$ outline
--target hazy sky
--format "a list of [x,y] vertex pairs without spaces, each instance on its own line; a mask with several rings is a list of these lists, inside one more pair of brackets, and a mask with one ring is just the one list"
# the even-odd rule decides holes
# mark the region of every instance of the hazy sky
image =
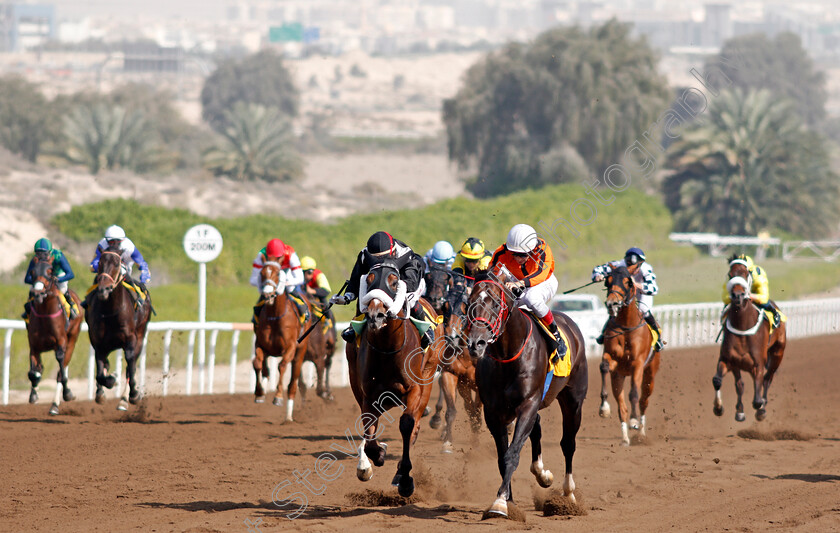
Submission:
[[122,17],[135,17],[144,16],[207,19],[222,19],[225,15],[225,7],[232,3],[231,0],[41,0],[41,3],[51,3],[55,5],[60,18],[74,18],[90,15],[98,16],[107,15]]

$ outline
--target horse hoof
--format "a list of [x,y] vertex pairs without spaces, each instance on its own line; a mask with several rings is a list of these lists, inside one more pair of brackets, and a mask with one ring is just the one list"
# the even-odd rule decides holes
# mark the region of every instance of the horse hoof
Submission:
[[532,468],[532,470],[539,485],[543,488],[549,488],[553,483],[554,478],[553,474],[550,470],[546,469],[541,472],[535,472]]
[[74,395],[71,390],[65,387],[63,391],[63,400],[66,402],[72,401],[76,399],[75,393]]
[[415,488],[414,482],[412,477],[408,475],[401,477],[398,486],[398,492],[402,497],[407,498],[411,496],[414,492]]
[[430,415],[431,413],[431,408],[427,406],[424,410],[423,415],[422,413],[421,417],[425,417]]
[[757,410],[755,416],[757,421],[763,421],[766,417],[766,411],[764,408],[760,408],[762,409]]
[[127,411],[128,409],[128,404],[126,400],[125,399],[121,399],[117,407],[118,412],[119,411]]
[[621,446],[624,447],[628,447],[630,446],[630,442],[629,439],[627,440],[622,440],[621,442]]
[[738,422],[744,422],[746,418],[744,413],[742,412],[737,412],[735,416],[735,420]]
[[454,452],[454,448],[451,442],[447,441],[443,443],[442,449],[442,453],[450,454]]
[[59,413],[59,409],[57,404],[55,403],[53,403],[49,411],[49,414],[52,415],[58,415]]
[[103,379],[103,381],[102,385],[109,389],[112,389],[116,383],[116,379],[113,375],[109,375]]
[[722,407],[714,406],[713,409],[714,414],[719,417],[723,415],[724,411],[724,408]]
[[257,396],[256,398],[255,396],[254,402],[260,404],[265,402],[265,397],[263,396]]
[[429,424],[432,429],[436,429],[440,428],[442,420],[441,416],[438,414],[434,414],[436,415],[433,415],[429,422]]
[[487,512],[488,514],[492,514],[499,515],[505,517],[509,516],[508,515],[507,501],[502,498],[497,498]]
[[365,469],[357,469],[357,478],[364,482],[369,481],[372,477],[373,471],[372,467],[369,467]]
[[30,393],[29,399],[29,403],[32,404],[36,403],[39,397],[36,390],[32,389]]
[[631,418],[629,422],[629,425],[630,429],[637,430],[640,428],[638,419],[632,418]]
[[275,406],[282,406],[283,404],[283,398],[279,397],[274,397],[272,401],[272,404]]
[[402,476],[398,473],[396,473],[391,482],[391,486],[396,487],[398,487]]
[[139,404],[142,398],[142,393],[138,390],[137,390],[129,394],[129,401],[132,405],[136,405]]
[[104,392],[98,391],[97,392],[95,398],[95,402],[98,404],[104,404],[105,402],[105,396]]
[[599,414],[601,418],[609,418],[611,414],[611,410],[609,404],[605,402],[601,405],[599,412]]

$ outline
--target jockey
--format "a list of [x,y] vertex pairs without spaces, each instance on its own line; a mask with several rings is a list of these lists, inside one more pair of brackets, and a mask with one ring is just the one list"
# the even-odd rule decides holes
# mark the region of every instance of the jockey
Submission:
[[475,278],[478,273],[488,271],[493,254],[486,250],[483,241],[474,237],[470,237],[464,243],[455,258],[452,267],[452,272],[461,276],[454,276],[455,281],[455,285],[462,285],[472,286]]
[[[730,261],[730,265],[735,262],[742,264],[747,267],[751,278],[750,298],[755,305],[761,309],[772,313],[774,328],[778,327],[781,320],[781,316],[779,310],[770,302],[769,293],[769,280],[764,270],[755,264],[750,256],[742,254]],[[730,300],[730,295],[725,281],[723,289],[723,303],[729,306]]]
[[[24,283],[34,285],[33,271],[36,260],[51,262],[53,275],[56,279],[59,291],[58,296],[60,302],[71,321],[79,315],[75,303],[69,293],[68,281],[76,277],[69,263],[61,250],[53,247],[52,243],[46,238],[40,238],[34,245],[35,256],[29,263],[25,276]],[[30,309],[30,304],[28,300],[24,306],[23,320],[28,320]]]
[[490,262],[491,271],[496,265],[503,265],[518,281],[505,281],[505,287],[509,290],[525,289],[517,297],[518,304],[532,311],[546,326],[554,337],[553,346],[549,346],[549,354],[556,350],[560,359],[564,359],[567,349],[548,304],[556,293],[558,286],[558,281],[554,274],[555,265],[552,251],[545,241],[537,236],[536,230],[526,224],[516,224],[509,232],[505,244],[496,249]]
[[[118,246],[121,252],[121,260],[126,269],[124,280],[131,288],[135,294],[139,306],[145,302],[145,284],[149,283],[151,278],[148,265],[140,252],[132,241],[126,237],[124,229],[116,225],[112,225],[107,228],[103,239],[99,241],[90,267],[92,272],[98,272],[101,255],[109,246]],[[136,263],[141,272],[139,283],[131,277],[132,268]],[[96,283],[88,289],[85,299],[82,303],[82,307],[87,307],[89,294],[95,289]]]
[[[348,288],[344,295],[333,297],[329,302],[341,305],[345,305],[355,300],[359,292],[362,277],[366,275],[373,266],[388,261],[393,262],[399,271],[400,278],[406,285],[406,303],[413,318],[426,322],[427,318],[420,302],[420,297],[425,284],[423,280],[424,264],[423,258],[403,242],[393,238],[390,234],[383,231],[378,231],[369,238],[366,246],[358,255],[350,276]],[[421,348],[425,350],[434,340],[434,328],[429,328],[421,338]],[[353,342],[355,338],[355,332],[351,326],[342,331],[342,338],[347,342]]]
[[428,250],[424,256],[425,272],[428,272],[430,268],[436,268],[448,270],[450,269],[453,263],[455,256],[454,250],[451,244],[447,241],[438,241],[433,247],[432,249]]
[[[264,265],[269,262],[279,263],[282,272],[281,279],[285,284],[285,291],[297,308],[301,323],[305,323],[309,318],[309,310],[301,288],[304,283],[304,277],[299,257],[292,247],[275,238],[270,240],[258,253],[252,264],[253,269],[250,278],[250,284],[260,289],[260,272]],[[255,324],[266,299],[261,290],[260,295],[254,309],[254,316],[251,321]]]
[[[314,259],[309,256],[304,256],[301,260],[301,267],[304,278],[304,285],[307,295],[313,298],[317,298],[320,303],[322,309],[327,306],[329,292],[332,292],[327,277],[321,270],[317,269],[317,265]],[[334,317],[331,309],[328,309],[326,318],[334,324]]]
[[[593,269],[591,278],[593,282],[603,281],[614,268],[618,268],[623,266],[627,268],[636,286],[637,294],[637,302],[647,324],[656,331],[659,336],[655,347],[656,351],[661,351],[664,346],[661,336],[661,329],[651,312],[653,305],[653,296],[658,293],[658,286],[656,282],[656,276],[651,265],[646,262],[645,254],[640,248],[632,247],[625,252],[625,256],[622,260],[613,261],[597,266]],[[605,322],[604,329],[596,340],[597,344],[603,344],[604,340]]]

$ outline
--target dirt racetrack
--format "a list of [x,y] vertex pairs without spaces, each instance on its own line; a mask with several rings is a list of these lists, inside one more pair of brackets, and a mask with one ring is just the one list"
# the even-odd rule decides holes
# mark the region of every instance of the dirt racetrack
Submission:
[[[600,380],[597,365],[590,361],[590,387],[577,444],[574,473],[583,516],[543,516],[534,506],[547,498],[528,471],[531,445],[527,443],[513,482],[513,494],[527,521],[481,520],[481,512],[492,503],[500,482],[492,440],[485,428],[474,440],[459,409],[454,454],[442,454],[437,430],[430,429],[426,418],[412,458],[418,498],[405,506],[376,506],[397,491],[390,484],[401,448],[396,423],[386,425],[385,438],[391,445],[386,463],[367,484],[355,479],[355,460],[331,449],[331,444],[346,447],[345,428],[352,430],[358,411],[349,389],[338,389],[334,405],[313,397],[296,414],[297,422],[281,424],[284,410],[267,404],[255,405],[249,395],[149,398],[126,414],[117,412],[115,399],[102,406],[89,402],[64,403],[60,417],[48,417],[49,403],[0,407],[0,473],[0,531],[158,531],[223,532],[314,531],[503,531],[507,529],[541,531],[840,531],[840,335],[792,341],[770,393],[767,420],[758,424],[748,404],[746,423],[734,422],[735,393],[731,374],[723,381],[724,417],[712,415],[712,382],[718,347],[665,351],[648,415],[648,440],[627,448],[619,446],[620,434],[614,401],[612,419],[597,417]],[[272,490],[298,471],[314,470],[315,460],[327,451],[335,453],[343,470],[335,480],[325,483],[312,473],[308,480],[321,495],[310,495],[308,508],[294,521],[272,503]],[[564,467],[560,446],[560,409],[555,406],[543,411],[543,458],[560,486]],[[753,392],[747,383],[745,401]]]

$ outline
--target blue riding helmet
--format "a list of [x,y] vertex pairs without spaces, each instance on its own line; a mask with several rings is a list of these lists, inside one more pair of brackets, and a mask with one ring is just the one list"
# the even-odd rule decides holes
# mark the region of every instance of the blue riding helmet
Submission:
[[431,260],[438,264],[445,264],[455,257],[454,247],[448,241],[438,241],[434,246],[432,251]]
[[630,265],[645,261],[646,259],[644,252],[640,248],[636,247],[630,247],[625,253],[625,263]]

